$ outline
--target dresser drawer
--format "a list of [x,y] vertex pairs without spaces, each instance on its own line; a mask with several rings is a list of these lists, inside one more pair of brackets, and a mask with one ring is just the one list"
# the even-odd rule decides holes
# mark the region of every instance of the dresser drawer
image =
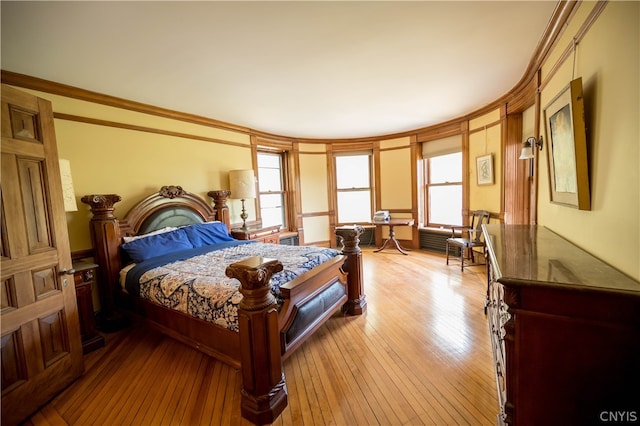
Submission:
[[279,233],[271,235],[270,235],[263,238],[262,241],[266,243],[280,244],[279,243]]
[[280,234],[280,226],[272,226],[261,228],[234,229],[230,232],[235,239],[244,240],[252,240],[260,242],[269,243],[279,244]]

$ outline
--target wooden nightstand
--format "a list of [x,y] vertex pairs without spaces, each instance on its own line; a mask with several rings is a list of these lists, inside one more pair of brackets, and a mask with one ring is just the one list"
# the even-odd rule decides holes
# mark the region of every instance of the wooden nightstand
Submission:
[[239,228],[231,230],[231,234],[235,239],[242,240],[254,240],[259,242],[279,244],[280,234],[280,224],[275,226],[265,227],[250,227],[245,230]]
[[74,278],[80,325],[83,350],[83,353],[87,353],[104,346],[105,342],[104,337],[99,334],[96,329],[96,321],[93,307],[92,288],[96,275],[97,264],[87,262],[77,261],[73,262]]

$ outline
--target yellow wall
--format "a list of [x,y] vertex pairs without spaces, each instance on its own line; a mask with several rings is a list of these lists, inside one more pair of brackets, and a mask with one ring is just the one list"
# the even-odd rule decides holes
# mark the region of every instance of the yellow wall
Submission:
[[412,209],[412,187],[415,183],[411,179],[411,152],[408,138],[406,138],[405,148],[397,149],[384,150],[387,145],[383,141],[380,145],[381,150],[380,155],[380,187],[381,200],[380,204],[382,209]]
[[304,240],[304,244],[325,244],[330,240],[329,227],[329,216],[313,216],[303,218]]
[[[639,39],[640,2],[609,2],[600,16],[577,46],[574,71],[572,55],[562,64],[541,93],[542,110],[573,78],[582,77],[586,120],[590,179],[591,211],[582,211],[550,202],[547,153],[548,146],[541,152],[539,165],[538,222],[561,235],[634,278],[640,279],[640,188],[639,163],[640,159],[639,104],[640,93],[639,80],[640,47]],[[570,23],[550,58],[543,68],[543,82],[556,63],[560,53],[570,45],[595,3],[582,3],[578,12]],[[542,122],[540,133],[545,134]]]
[[[210,190],[229,189],[228,170],[252,167],[250,139],[244,134],[162,118],[35,91],[29,91],[40,97],[51,100],[54,112],[98,119],[125,125],[158,129],[186,135],[182,137],[55,118],[56,139],[60,158],[69,159],[79,211],[66,213],[72,252],[91,248],[88,222],[91,217],[89,206],[80,202],[81,196],[91,194],[119,194],[123,200],[115,205],[115,215],[121,217],[137,202],[163,185],[178,185],[210,202],[206,194]],[[241,208],[239,200],[229,200],[232,223],[241,222],[239,216]],[[249,200],[246,204],[250,220],[255,219],[255,203]],[[197,140],[201,137],[231,142],[231,144]]]
[[[500,114],[499,109],[469,121],[469,150],[468,179],[470,192],[469,199],[469,210],[485,210],[495,213],[501,213],[501,200],[502,194],[501,190],[502,174],[502,152]],[[493,154],[493,163],[494,179],[492,185],[478,185],[477,172],[477,157]]]
[[[409,137],[380,141],[380,204],[382,210],[408,210],[408,212],[393,212],[391,217],[400,218],[411,218],[412,200],[412,190],[416,183],[411,180],[411,149]],[[403,240],[412,240],[412,228],[404,226],[394,228],[397,238]],[[388,227],[383,227],[382,234],[385,238],[388,234]]]
[[326,154],[314,154],[310,155],[304,154],[300,154],[300,181],[302,208],[302,213],[319,213],[328,211],[328,183],[327,160]]
[[[300,168],[300,185],[304,235],[304,244],[312,244],[315,242],[328,242],[331,238],[330,234],[328,212],[329,208],[328,175],[328,159],[326,153],[315,153],[309,154],[301,152],[299,156]],[[307,146],[301,146],[300,149],[306,148],[311,152],[321,150],[326,151],[325,145],[318,145],[313,147],[313,151]],[[304,218],[304,214],[312,215]]]

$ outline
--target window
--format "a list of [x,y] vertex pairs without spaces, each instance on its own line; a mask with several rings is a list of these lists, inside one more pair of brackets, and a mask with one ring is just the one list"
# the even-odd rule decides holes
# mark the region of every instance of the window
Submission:
[[260,210],[263,227],[264,226],[282,225],[280,226],[287,229],[286,214],[286,193],[284,184],[283,163],[284,154],[278,153],[257,152]]
[[425,160],[426,184],[426,196],[427,226],[462,225],[462,151],[448,154],[430,157]]
[[359,223],[371,221],[372,215],[371,164],[371,154],[355,154],[351,155],[335,155],[336,184],[337,194],[337,221],[342,224],[349,223]]

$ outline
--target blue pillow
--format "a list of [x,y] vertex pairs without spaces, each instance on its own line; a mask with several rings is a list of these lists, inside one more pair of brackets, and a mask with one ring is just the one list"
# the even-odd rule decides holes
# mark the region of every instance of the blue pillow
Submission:
[[186,233],[190,241],[195,248],[216,244],[224,242],[233,241],[233,237],[229,233],[227,227],[223,222],[209,222],[207,223],[195,224],[182,228]]
[[182,229],[177,230],[155,235],[153,235],[122,244],[122,247],[134,262],[139,263],[148,259],[177,251],[194,248],[188,237],[186,232]]

